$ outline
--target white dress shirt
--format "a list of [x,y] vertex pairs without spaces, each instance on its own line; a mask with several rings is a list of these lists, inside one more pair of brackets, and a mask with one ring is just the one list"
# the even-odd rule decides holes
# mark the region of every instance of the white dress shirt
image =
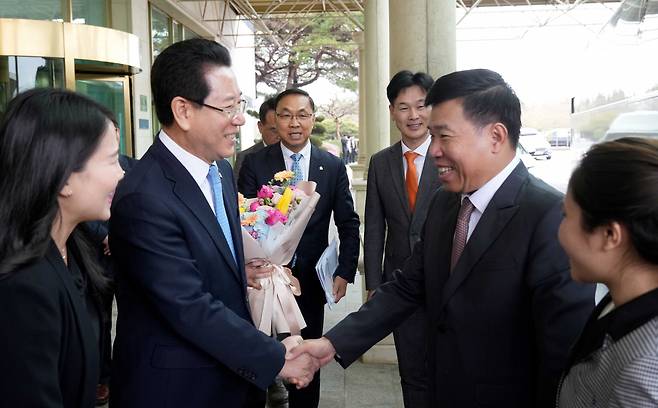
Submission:
[[[185,150],[173,140],[161,129],[159,136],[160,140],[164,145],[176,158],[184,167],[192,177],[201,190],[211,209],[216,213],[214,206],[212,192],[209,180],[207,178],[210,165],[203,160]],[[222,176],[220,172],[220,179]]]
[[[422,172],[429,147],[431,142],[431,138],[427,134],[427,139],[419,146],[413,151],[418,154],[415,159],[414,162],[417,172],[417,182],[419,185],[422,174]],[[401,142],[402,150],[403,173],[403,177],[406,177],[407,167],[407,161],[404,155],[407,152],[412,150],[405,145],[404,141]]]
[[[302,172],[304,181],[308,181],[310,163],[311,149],[311,144],[308,140],[307,143],[303,149],[298,153],[302,155],[302,157],[299,161],[299,165]],[[280,143],[280,145],[284,160],[287,171],[292,171],[292,167],[293,161],[291,156],[294,152],[285,147],[283,143]]]
[[[474,207],[470,217],[467,238],[467,243],[470,238],[480,219],[492,198],[500,187],[517,166],[520,160],[519,156],[515,156],[506,167],[475,192],[468,196]],[[467,195],[462,195],[461,199],[463,200]]]

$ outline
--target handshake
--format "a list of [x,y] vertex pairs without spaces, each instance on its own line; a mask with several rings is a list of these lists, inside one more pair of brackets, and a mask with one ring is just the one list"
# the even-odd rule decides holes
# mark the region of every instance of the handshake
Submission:
[[329,340],[324,337],[312,340],[304,340],[299,335],[285,338],[282,342],[286,348],[285,364],[278,375],[290,383],[295,385],[298,389],[306,387],[313,379],[315,372],[332,360],[335,354],[335,349]]

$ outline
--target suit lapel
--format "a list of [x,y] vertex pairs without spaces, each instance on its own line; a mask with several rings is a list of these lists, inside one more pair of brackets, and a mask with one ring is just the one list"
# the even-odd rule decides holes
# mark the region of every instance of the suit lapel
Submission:
[[[461,284],[472,271],[474,267],[488,249],[497,239],[519,208],[517,200],[519,190],[527,180],[528,174],[524,166],[520,163],[496,192],[482,215],[465,248],[443,289],[441,299],[441,307],[443,307]],[[454,233],[454,225],[450,235],[451,243]],[[448,260],[451,252],[448,252]]]
[[[417,214],[421,214],[424,222],[427,207],[429,204],[434,192],[440,185],[438,179],[438,174],[435,166],[430,157],[426,155],[421,175],[416,202],[416,209],[413,215]],[[412,215],[412,223],[417,222],[417,218]]]
[[161,166],[164,174],[174,184],[173,189],[174,194],[195,216],[199,221],[203,228],[208,232],[217,248],[228,264],[238,280],[242,282],[241,274],[224,236],[221,232],[217,220],[205,197],[192,177],[184,167],[162,143],[157,139],[154,145],[157,159],[162,161]]
[[[234,186],[234,182],[232,173],[224,171],[220,169],[223,179],[222,185],[224,204],[226,211],[233,240],[236,258],[239,265],[243,265],[244,261],[243,246],[242,242],[241,227],[238,222],[239,218],[239,211],[237,207],[237,196],[233,187]],[[243,279],[243,283],[246,284],[246,277],[242,272],[239,276]]]
[[313,145],[311,148],[311,154],[309,162],[308,177],[308,181],[316,181],[319,190],[319,186],[324,186],[324,178],[326,170],[325,168],[326,166],[321,156],[321,151]]
[[397,142],[389,151],[388,163],[391,176],[392,183],[395,190],[395,196],[400,198],[402,207],[404,210],[407,217],[411,217],[411,214],[408,199],[408,195],[405,184],[404,167],[403,168],[401,142]]
[[272,147],[267,153],[267,165],[269,166],[270,172],[269,179],[273,178],[273,175],[278,172],[286,169],[286,165],[284,159],[280,144],[280,142]]
[[[90,317],[82,318],[81,313],[89,313],[85,304],[83,303],[85,294],[81,294],[79,289],[75,287],[71,274],[64,263],[55,244],[51,240],[51,244],[46,255],[46,259],[51,266],[56,272],[62,282],[72,306],[74,316],[76,317],[78,332],[81,339],[80,343],[82,348],[82,358],[86,371],[83,376],[90,375],[89,371],[92,369],[93,359],[92,351],[86,346],[95,342],[94,330],[91,324]],[[79,265],[83,274],[82,265]]]

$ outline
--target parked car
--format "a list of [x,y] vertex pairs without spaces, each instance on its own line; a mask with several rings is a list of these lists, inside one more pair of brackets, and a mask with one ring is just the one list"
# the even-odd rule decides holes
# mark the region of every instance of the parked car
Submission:
[[572,130],[569,128],[556,128],[558,129],[553,129],[547,132],[545,137],[551,146],[557,147],[562,146],[570,147],[572,143]]
[[540,135],[536,129],[530,128],[522,128],[520,134],[519,142],[526,151],[536,159],[542,158],[551,159],[551,152],[550,145],[545,138]]
[[629,136],[639,137],[658,138],[658,111],[633,111],[619,114],[612,122],[603,139],[605,141],[615,140],[624,137],[631,137]]
[[524,148],[520,143],[519,145],[518,143],[516,153],[517,151],[517,156],[519,156],[524,165],[529,169],[535,166],[535,161],[537,160],[531,156]]

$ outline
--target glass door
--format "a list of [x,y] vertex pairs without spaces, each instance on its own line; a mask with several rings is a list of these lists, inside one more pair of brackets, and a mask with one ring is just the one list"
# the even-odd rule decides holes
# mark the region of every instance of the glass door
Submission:
[[111,110],[114,114],[117,120],[120,131],[120,153],[133,157],[133,152],[130,95],[129,80],[127,76],[107,76],[92,74],[76,74],[76,91],[81,93],[87,96]]

